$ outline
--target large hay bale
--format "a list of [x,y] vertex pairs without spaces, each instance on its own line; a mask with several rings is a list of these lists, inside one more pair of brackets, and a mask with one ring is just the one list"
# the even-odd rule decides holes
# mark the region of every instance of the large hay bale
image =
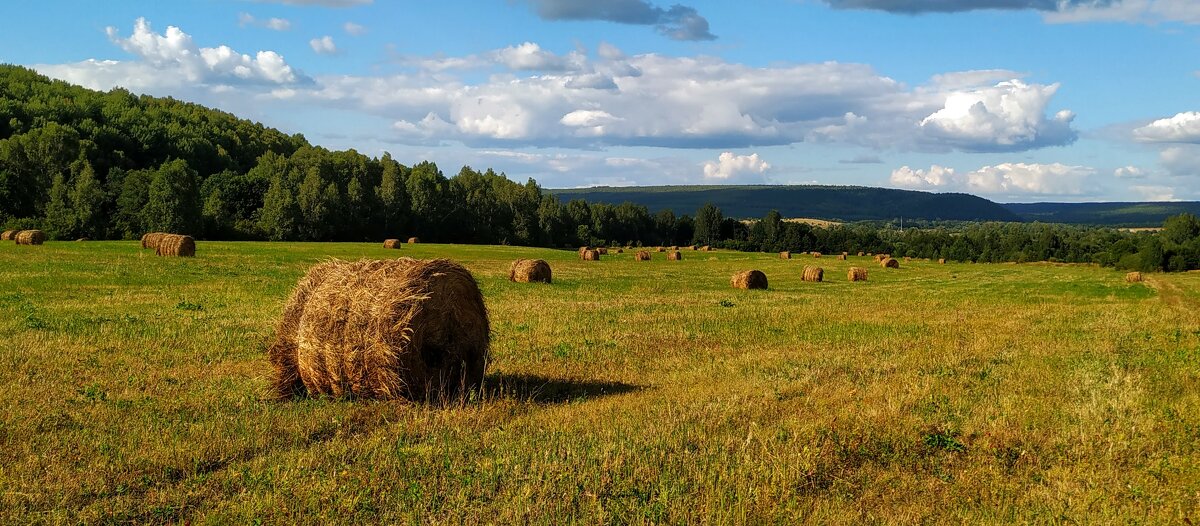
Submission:
[[886,268],[900,268],[900,264],[898,260],[888,257],[883,259],[880,261],[881,267]]
[[641,250],[635,253],[635,261],[651,261],[651,253],[645,250]]
[[781,259],[791,259],[791,253],[788,251],[783,251],[779,253],[780,260]]
[[416,244],[420,243],[420,239],[417,237],[409,237],[407,241],[408,244]]
[[851,267],[848,272],[848,281],[853,282],[863,281],[867,281],[868,276],[867,269],[860,267]]
[[1144,278],[1141,272],[1135,272],[1128,272],[1125,277],[1126,282],[1131,283],[1138,283],[1143,282]]
[[16,233],[14,240],[17,245],[42,245],[45,241],[47,237],[43,231],[39,230],[23,230]]
[[552,283],[552,272],[550,267],[546,261],[539,259],[518,259],[511,264],[509,276],[510,281],[521,283],[539,282],[542,283]]
[[487,310],[475,279],[462,265],[443,259],[423,261],[403,259],[349,262],[336,260],[316,265],[299,281],[287,303],[267,355],[275,369],[273,390],[280,399],[301,395],[443,401],[453,399],[481,386],[489,353],[490,331]]
[[397,239],[385,239],[382,246],[386,249],[400,249],[402,245],[401,240]]
[[141,247],[144,249],[156,249],[159,242],[166,233],[156,232],[144,234],[141,239]]
[[667,252],[667,259],[670,261],[678,261],[682,260],[682,255],[680,251],[676,250],[671,251]]
[[171,234],[164,234],[159,240],[154,251],[159,256],[180,257],[194,257],[196,250],[195,240],[190,236]]
[[4,241],[15,240],[15,236],[18,232],[15,230],[7,230],[0,233],[0,241]]
[[731,282],[732,287],[742,289],[768,289],[768,281],[766,275],[762,272],[758,270],[748,270],[732,275]]
[[589,249],[581,252],[580,256],[582,260],[587,261],[600,261],[601,253],[596,249]]
[[823,282],[823,270],[821,267],[809,266],[805,266],[803,270],[802,280],[806,282]]

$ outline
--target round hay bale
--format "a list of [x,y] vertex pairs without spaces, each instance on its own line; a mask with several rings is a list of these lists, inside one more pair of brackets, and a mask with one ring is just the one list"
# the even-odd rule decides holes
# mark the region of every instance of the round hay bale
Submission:
[[819,252],[813,252],[812,254],[813,258],[818,259],[822,257],[822,254]]
[[660,253],[665,252],[666,249],[665,248],[660,246],[655,249],[655,251]]
[[849,256],[849,252],[845,251],[844,251],[840,254],[843,256]]
[[287,303],[268,354],[275,371],[272,389],[281,400],[302,395],[438,401],[452,400],[481,386],[489,354],[490,330],[486,306],[474,277],[462,266],[446,259],[426,260],[402,259],[349,262],[336,260],[313,266],[298,283]]
[[858,267],[851,267],[848,272],[848,281],[853,282],[863,281],[867,281],[868,274],[866,268]]
[[702,251],[708,252],[712,251],[712,250],[711,246],[707,245],[700,247],[701,252]]
[[645,250],[641,250],[636,252],[634,257],[635,261],[651,261],[651,253]]
[[15,240],[15,236],[18,232],[15,230],[4,230],[0,235],[0,241],[4,241]]
[[90,241],[90,238],[84,237],[74,240],[77,242],[85,242]]
[[821,267],[809,266],[805,266],[803,271],[802,280],[806,282],[823,282],[823,270]]
[[1144,278],[1141,272],[1135,272],[1128,272],[1125,277],[1126,282],[1131,283],[1138,283],[1143,282]]
[[859,251],[857,254],[858,257],[862,257],[864,256],[864,252]]
[[550,267],[546,261],[539,259],[518,259],[513,262],[510,268],[509,279],[514,282],[523,283],[537,282],[549,284],[552,283],[552,272]]
[[176,257],[194,257],[196,250],[195,240],[190,236],[171,234],[164,234],[159,240],[155,249],[155,254],[159,256]]
[[692,251],[696,251],[697,250],[697,246],[695,245],[691,245],[687,248]]
[[886,268],[896,268],[896,269],[900,268],[900,264],[898,260],[888,257],[883,259],[880,261],[881,267]]
[[597,249],[589,249],[581,252],[581,259],[585,261],[599,261],[601,256],[601,252]]
[[758,270],[747,270],[733,275],[731,279],[731,284],[734,288],[750,290],[755,289],[768,289],[768,281],[766,275],[762,272]]
[[678,250],[678,246],[672,246],[667,250],[672,251]]
[[667,259],[670,261],[678,261],[682,260],[682,256],[681,252],[677,250],[667,252]]
[[865,255],[868,256],[874,256],[875,254],[871,252],[869,252]]
[[939,258],[937,263],[943,265],[946,264],[946,259],[944,258]]
[[144,249],[156,249],[159,242],[163,236],[168,235],[160,232],[155,232],[153,233],[147,233],[142,236],[141,241],[141,247]]
[[780,260],[781,259],[791,259],[791,253],[788,251],[783,251],[779,253]]
[[608,253],[608,249],[604,247],[600,247],[595,249],[600,255],[607,255]]
[[624,249],[620,248],[618,248],[614,251],[618,254],[622,254],[624,251]]
[[416,244],[420,243],[420,239],[417,237],[409,237],[407,241],[408,244]]
[[401,240],[397,239],[385,239],[382,246],[386,249],[400,249],[402,245]]
[[42,245],[47,238],[46,234],[40,230],[22,230],[17,233],[14,239],[17,245]]
[[844,254],[841,254],[836,257],[837,260],[845,261],[847,258],[848,257]]
[[903,259],[905,263],[911,262],[911,257],[905,256]]

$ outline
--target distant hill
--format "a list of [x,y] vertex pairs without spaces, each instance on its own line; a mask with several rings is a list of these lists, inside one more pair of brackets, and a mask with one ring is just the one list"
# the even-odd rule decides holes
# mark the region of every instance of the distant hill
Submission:
[[1160,202],[1146,203],[1124,202],[1110,203],[1053,203],[1007,204],[1001,205],[1027,221],[1037,221],[1049,223],[1083,224],[1128,227],[1151,227],[1160,226],[1167,217],[1184,213],[1200,214],[1200,202]]
[[840,186],[668,186],[646,187],[599,187],[576,189],[551,189],[547,191],[566,199],[583,199],[587,201],[615,204],[627,201],[646,206],[653,212],[669,208],[678,214],[692,214],[707,201],[718,206],[726,216],[737,218],[758,218],[775,208],[785,217],[801,217],[840,221],[887,220],[900,218],[924,220],[1001,221],[1021,221],[1020,217],[997,203],[969,194],[947,193],[942,194],[894,189]]

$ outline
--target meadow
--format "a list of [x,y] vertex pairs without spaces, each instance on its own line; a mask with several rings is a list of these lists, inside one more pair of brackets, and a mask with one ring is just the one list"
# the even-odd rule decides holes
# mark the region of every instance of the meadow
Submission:
[[[0,245],[0,522],[12,524],[166,522],[226,524],[305,523],[763,524],[768,523],[1197,523],[1200,512],[1200,273],[1154,274],[1132,285],[1117,271],[1086,265],[904,263],[900,269],[882,269],[867,258],[782,260],[768,254],[684,252],[684,261],[635,262],[630,252],[584,263],[570,250],[419,244],[388,251],[376,244],[200,242],[196,259],[156,257],[133,242],[50,242],[43,246]],[[479,280],[493,323],[492,359],[483,393],[453,407],[327,399],[269,401],[266,349],[289,290],[310,265],[328,259],[401,257],[448,257],[466,265]],[[505,279],[512,259],[545,258],[554,269],[554,284],[516,284]],[[734,290],[728,283],[733,272],[762,269],[771,281],[767,291]],[[826,283],[801,282],[804,264],[824,266]],[[869,282],[848,283],[845,274],[852,264],[869,268]]]

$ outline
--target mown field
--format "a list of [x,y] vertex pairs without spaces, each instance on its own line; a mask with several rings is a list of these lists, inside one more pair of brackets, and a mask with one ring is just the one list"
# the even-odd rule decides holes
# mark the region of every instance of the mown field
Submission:
[[[634,262],[628,253],[585,264],[571,251],[425,244],[389,251],[373,244],[200,243],[196,259],[157,258],[132,242],[49,243],[39,248],[0,243],[0,523],[169,523],[710,523],[1198,523],[1200,511],[1200,274],[1151,275],[1146,284],[1126,284],[1121,272],[1084,266],[909,263],[887,272],[863,258],[821,259],[828,283],[802,283],[800,270],[813,259],[780,260],[771,255],[685,252],[683,262]],[[310,264],[329,258],[382,258],[404,256],[460,260],[477,275],[490,310],[494,336],[487,386],[481,398],[449,408],[382,402],[324,400],[266,401],[269,368],[264,353],[289,290]],[[547,258],[555,270],[553,286],[508,283],[507,266],[516,257]],[[732,290],[729,275],[753,267],[768,273],[769,291]],[[844,275],[851,264],[869,266],[870,282],[847,283]]]

